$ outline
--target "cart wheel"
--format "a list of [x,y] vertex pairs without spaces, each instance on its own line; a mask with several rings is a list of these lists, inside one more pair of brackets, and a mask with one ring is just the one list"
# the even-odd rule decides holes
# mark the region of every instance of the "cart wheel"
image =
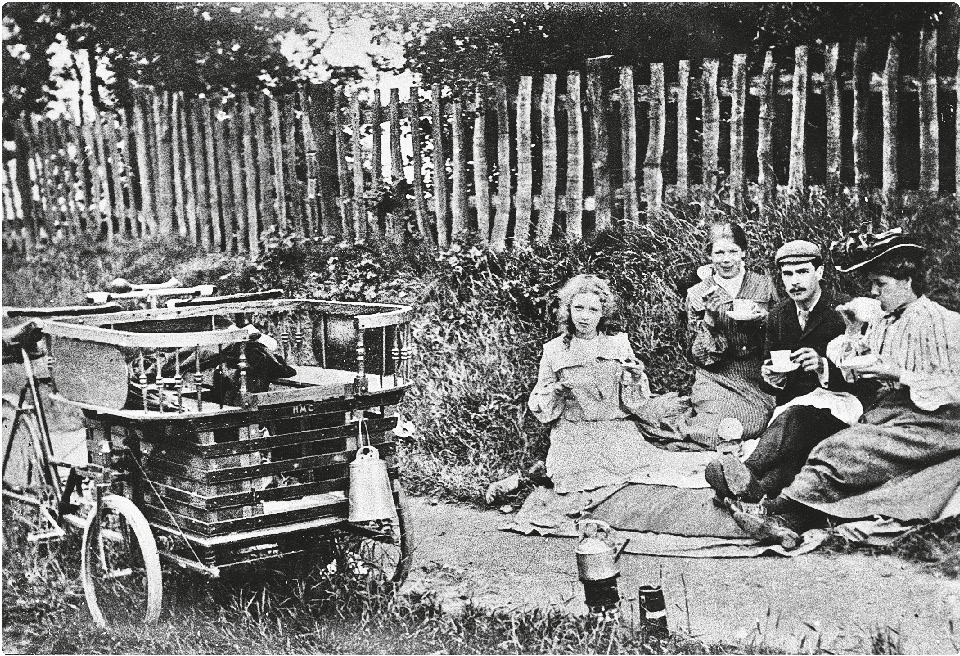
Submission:
[[9,491],[40,499],[45,491],[45,483],[39,454],[37,450],[40,443],[40,430],[35,417],[29,414],[22,414],[14,427],[17,408],[16,403],[5,397],[2,401],[3,458],[2,476],[3,488]]
[[88,607],[95,622],[102,627],[156,622],[160,614],[162,594],[162,577],[158,550],[149,525],[143,515],[129,499],[115,495],[106,495],[86,526],[84,533],[81,565],[84,591]]
[[399,588],[408,576],[412,563],[412,548],[413,536],[408,507],[399,481],[392,481],[394,490],[398,521],[387,520],[367,523],[361,527],[377,534],[373,536],[361,535],[354,532],[342,531],[338,539],[335,562],[339,571],[365,578],[370,585],[382,585],[389,589]]

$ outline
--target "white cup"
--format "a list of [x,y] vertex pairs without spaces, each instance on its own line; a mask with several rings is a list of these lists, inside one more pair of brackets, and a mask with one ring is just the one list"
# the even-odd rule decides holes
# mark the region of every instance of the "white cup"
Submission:
[[748,299],[733,299],[733,311],[738,314],[744,315],[756,313],[757,307],[756,303],[752,300]]
[[790,350],[771,350],[771,359],[773,367],[780,369],[784,369],[788,368],[793,364],[790,358],[791,352]]

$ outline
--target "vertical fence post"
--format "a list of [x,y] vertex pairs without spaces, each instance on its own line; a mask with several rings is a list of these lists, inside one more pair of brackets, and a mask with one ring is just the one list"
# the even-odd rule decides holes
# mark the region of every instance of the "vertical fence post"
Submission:
[[335,148],[337,164],[337,172],[341,221],[341,231],[344,241],[356,237],[353,227],[350,194],[351,181],[349,168],[347,162],[347,146],[343,126],[343,119],[341,107],[344,96],[342,89],[337,88],[334,93],[333,107]]
[[33,146],[25,113],[17,118],[17,127],[15,139],[16,151],[16,179],[22,206],[22,212],[24,219],[24,236],[26,248],[29,253],[34,249],[38,235],[37,224],[40,220],[40,212],[34,202],[33,191],[33,185],[31,180],[30,161],[33,157]]
[[282,99],[272,95],[269,101],[271,153],[274,189],[275,193],[274,199],[274,215],[281,231],[285,231],[289,228],[286,202],[286,191],[283,162],[283,148],[280,123]]
[[486,101],[484,85],[479,84],[475,92],[475,101],[476,113],[474,123],[473,148],[475,200],[477,215],[478,232],[481,242],[485,244],[489,243],[491,227],[489,173],[486,144]]
[[826,109],[826,179],[828,190],[838,190],[840,186],[841,152],[841,99],[837,74],[839,43],[832,43],[825,46],[824,57],[824,85],[823,89]]
[[337,196],[337,177],[336,148],[331,130],[330,113],[333,96],[331,85],[310,86],[310,113],[317,150],[318,195],[320,214],[320,222],[318,228],[324,236],[334,236],[340,234],[342,223],[338,213]]
[[592,167],[594,187],[595,211],[595,230],[599,231],[610,227],[612,218],[612,196],[610,182],[608,156],[607,102],[602,83],[602,66],[611,56],[588,59],[587,92],[591,120],[592,154]]
[[183,174],[182,155],[183,150],[186,146],[185,136],[181,130],[180,119],[182,112],[182,98],[178,91],[170,95],[170,110],[169,123],[171,131],[171,151],[173,183],[173,192],[175,211],[177,221],[178,233],[181,237],[186,236],[185,199]]
[[890,41],[885,69],[883,73],[881,94],[883,125],[883,165],[882,190],[884,210],[882,227],[886,227],[896,208],[898,199],[898,169],[897,150],[899,71],[899,35],[892,35]]
[[[249,250],[250,257],[255,259],[259,254],[259,233],[256,192],[258,181],[253,139],[253,129],[251,117],[251,105],[248,93],[240,93],[239,98],[239,108],[242,131],[241,135],[243,151],[244,172],[246,185],[246,226],[247,230],[246,243]],[[257,120],[262,120],[262,116],[257,116]]]
[[[101,158],[94,138],[90,118],[80,116],[82,120],[81,128],[83,139],[86,145],[87,168],[90,177],[89,182],[92,203],[91,208],[91,219],[88,223],[87,230],[98,236],[103,219],[103,199],[104,189],[100,172]],[[25,216],[27,209],[27,200],[21,199],[21,210]],[[78,108],[79,113],[84,111],[82,104]]]
[[776,192],[776,176],[773,163],[773,126],[775,118],[775,104],[777,93],[778,72],[773,57],[773,52],[768,50],[765,55],[762,76],[762,86],[760,98],[757,157],[758,157],[758,184],[760,195],[761,213],[767,217],[772,210]]
[[194,161],[191,152],[191,146],[195,149],[195,142],[189,135],[187,126],[190,119],[190,105],[181,92],[176,92],[181,106],[179,121],[182,138],[183,170],[184,174],[186,227],[187,235],[193,243],[198,243],[198,231],[197,204],[195,190],[195,182]]
[[729,202],[734,208],[743,209],[743,193],[745,181],[744,174],[744,120],[747,92],[747,63],[745,54],[737,54],[733,55],[730,131],[730,151]]
[[853,88],[853,155],[855,182],[858,195],[862,197],[869,192],[870,182],[870,175],[867,154],[867,122],[870,94],[870,71],[866,60],[867,56],[867,38],[858,38],[855,44],[852,66]]
[[497,107],[498,146],[498,172],[497,205],[491,237],[491,244],[494,250],[500,251],[505,248],[511,205],[510,133],[509,120],[508,93],[504,80],[497,80],[495,84],[495,92]]
[[704,206],[714,204],[720,174],[719,167],[720,109],[718,89],[718,81],[719,61],[715,59],[707,59],[702,62],[701,88],[702,108],[703,140],[702,165],[702,180],[703,184],[702,195]]
[[541,116],[542,154],[542,175],[540,201],[537,224],[537,242],[546,244],[551,238],[555,221],[557,200],[556,192],[557,188],[558,152],[556,120],[556,94],[557,74],[544,74],[543,79],[543,86],[540,105]]
[[791,141],[788,188],[788,193],[801,194],[805,188],[806,172],[805,149],[805,132],[807,97],[808,63],[808,46],[797,46],[795,50],[795,62],[793,82],[791,125]]
[[242,132],[245,110],[241,103],[241,99],[246,95],[240,92],[230,106],[229,132],[230,164],[230,171],[235,217],[233,221],[236,231],[232,244],[233,252],[248,253],[249,219],[249,214],[247,206],[247,193],[255,188],[255,180],[253,176],[252,159],[249,168],[245,167],[245,155],[243,147]]
[[662,211],[663,197],[663,176],[662,163],[665,140],[666,118],[666,92],[664,64],[653,62],[650,66],[651,72],[649,106],[649,134],[646,155],[644,163],[644,183],[646,195],[648,217],[653,218]]
[[213,130],[216,154],[218,183],[222,210],[222,242],[221,251],[235,253],[237,248],[237,224],[236,207],[233,191],[234,187],[231,175],[231,161],[236,161],[236,156],[232,153],[226,132],[227,122],[219,116],[223,106],[221,98],[214,98],[212,113]]
[[365,198],[365,188],[363,172],[363,152],[361,140],[361,115],[359,90],[351,96],[350,110],[351,128],[351,134],[353,182],[353,219],[354,237],[356,242],[361,242],[365,240],[368,234],[368,223]]
[[101,220],[101,224],[98,229],[98,235],[107,233],[107,224],[111,224],[116,202],[115,191],[111,192],[110,167],[110,156],[105,141],[103,119],[99,111],[93,109],[89,121],[93,132],[94,146],[97,152],[97,159],[102,165],[102,174],[98,175],[101,185],[101,194],[104,204],[104,215]]
[[304,202],[304,234],[308,236],[317,236],[319,232],[319,225],[317,219],[317,204],[318,196],[317,192],[319,163],[316,141],[311,120],[311,103],[307,89],[303,88],[297,95],[298,106],[300,113],[301,129],[303,134],[304,156],[306,167],[306,196]]
[[[117,137],[115,126],[116,116],[111,112],[105,112],[105,147],[109,153],[109,160],[115,200],[114,206],[116,225],[122,228],[126,203],[121,182],[120,170],[122,165],[119,157]],[[112,243],[115,232],[114,216],[108,222],[107,238],[108,243]],[[132,197],[130,200],[132,205]]]
[[64,139],[74,144],[76,151],[75,157],[70,155],[68,147],[65,151],[65,155],[69,161],[75,163],[77,168],[73,169],[74,187],[73,195],[75,199],[78,191],[82,192],[82,201],[77,201],[78,216],[81,222],[80,229],[85,232],[89,230],[91,222],[91,206],[92,184],[88,184],[87,172],[90,159],[76,119],[68,108],[66,112],[64,127]]
[[[127,111],[121,109],[118,113],[120,135],[124,142],[123,158],[121,163],[123,175],[126,181],[127,199],[126,206],[126,225],[129,226],[130,235],[136,234],[138,236],[156,233],[156,220],[148,217],[141,211],[138,215],[134,186],[135,177],[133,144],[135,140],[133,122]],[[144,153],[148,175],[146,181],[140,181],[141,192],[143,185],[147,185],[151,195],[154,188],[149,158],[150,148],[150,131],[146,136],[146,146]],[[146,113],[145,118],[146,129],[151,131],[150,114]],[[122,219],[120,219],[120,232],[125,232]]]
[[452,103],[451,130],[452,191],[452,211],[451,238],[461,238],[466,234],[468,223],[466,148],[463,119],[463,102],[458,96]]
[[919,68],[920,98],[920,193],[932,197],[936,196],[939,190],[939,138],[937,88],[937,30],[925,26],[921,33]]
[[69,155],[69,142],[64,124],[66,119],[60,118],[50,124],[51,128],[51,135],[54,140],[55,149],[59,162],[64,189],[63,195],[68,218],[68,233],[76,233],[80,225],[81,215],[79,204],[76,199],[76,181],[73,172],[73,159]]
[[958,38],[957,51],[957,69],[954,81],[956,101],[955,106],[955,196],[960,200],[960,38]]
[[382,129],[383,115],[381,93],[380,89],[376,88],[373,91],[371,111],[371,125],[372,147],[371,157],[372,163],[372,188],[375,189],[381,185],[383,180]]
[[424,241],[428,244],[435,244],[428,220],[422,168],[423,164],[422,159],[420,122],[421,116],[419,97],[419,87],[410,87],[410,93],[408,102],[412,149],[412,157],[414,200],[414,207],[418,228]]
[[[626,225],[637,225],[639,221],[639,202],[637,186],[637,149],[636,104],[633,68],[629,66],[620,67],[620,101],[622,168],[623,218]],[[651,80],[651,91],[654,86]],[[646,172],[646,161],[643,166]]]
[[200,102],[201,114],[203,125],[206,161],[207,192],[210,203],[210,222],[212,230],[212,249],[217,250],[223,250],[222,243],[223,231],[221,225],[221,205],[220,184],[218,180],[217,154],[214,139],[214,128],[211,115],[211,106],[208,98],[204,97]]
[[271,155],[269,121],[266,97],[261,93],[254,93],[254,128],[257,147],[257,168],[259,176],[259,206],[261,221],[261,225],[264,230],[277,225],[277,218],[274,213],[273,192],[273,176],[271,172]]
[[171,235],[173,231],[173,182],[171,178],[171,153],[172,145],[171,122],[171,104],[169,91],[162,92],[158,91],[155,97],[155,126],[157,137],[157,203],[158,225],[159,232],[164,235]]
[[[145,106],[148,102],[144,90],[134,91],[132,108],[133,116],[131,128],[127,133],[131,141],[135,140],[136,146],[136,157],[137,175],[139,183],[141,203],[139,223],[136,234],[154,234],[156,226],[153,197],[154,186],[150,169],[150,162],[147,132],[150,126]],[[128,200],[128,207],[133,207],[134,203],[132,177],[129,186],[130,196]],[[128,142],[127,149],[128,165],[133,153],[132,144]]]
[[581,106],[581,77],[579,71],[570,71],[567,76],[566,99],[566,106],[568,130],[567,151],[567,172],[565,206],[566,232],[567,238],[572,241],[581,239],[583,235],[583,182],[584,160],[584,135],[583,116]]
[[285,96],[281,116],[284,136],[283,149],[283,157],[284,180],[287,191],[286,196],[286,210],[289,218],[287,224],[292,231],[303,232],[303,204],[304,200],[303,185],[297,173],[297,123],[295,119],[295,109],[298,103],[296,94]]
[[191,126],[194,163],[195,189],[195,196],[197,208],[197,230],[196,235],[200,243],[205,250],[209,250],[211,243],[211,213],[209,205],[210,193],[207,182],[205,145],[206,141],[204,133],[205,129],[202,114],[202,104],[198,98],[193,98],[190,103],[191,107]]
[[677,175],[676,194],[678,202],[687,202],[689,190],[688,167],[688,106],[690,71],[690,60],[680,60],[678,64],[677,124]]
[[434,205],[438,245],[443,251],[449,247],[449,235],[447,227],[448,207],[448,197],[446,177],[446,160],[443,139],[444,114],[440,84],[433,84],[431,88],[431,116],[432,120],[433,156]]
[[405,210],[409,208],[406,196],[407,188],[404,170],[401,143],[401,119],[399,95],[399,88],[391,88],[389,99],[389,138],[391,169],[391,191],[397,203],[403,210],[394,210],[387,214],[388,228],[398,244],[406,231],[405,220]]
[[519,82],[517,108],[517,179],[516,202],[516,219],[514,233],[514,244],[519,246],[529,243],[532,208],[533,165],[532,158],[532,76],[522,76]]

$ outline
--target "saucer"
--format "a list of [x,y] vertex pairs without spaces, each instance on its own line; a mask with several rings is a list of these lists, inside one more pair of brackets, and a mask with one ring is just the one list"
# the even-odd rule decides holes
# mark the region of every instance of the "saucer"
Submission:
[[867,354],[868,355],[853,356],[848,358],[841,363],[842,368],[857,369],[874,365],[878,360],[877,355]]
[[747,321],[757,319],[761,317],[763,313],[757,312],[740,312],[731,310],[726,313],[728,317],[736,321]]
[[783,366],[770,365],[769,370],[775,373],[788,373],[794,371],[799,368],[799,364],[792,361],[789,365]]

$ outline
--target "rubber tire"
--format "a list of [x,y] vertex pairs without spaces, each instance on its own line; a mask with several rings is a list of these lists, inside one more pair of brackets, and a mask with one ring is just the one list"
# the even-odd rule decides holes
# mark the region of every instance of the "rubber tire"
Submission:
[[[396,498],[395,505],[398,515],[398,527],[400,540],[399,549],[399,557],[395,568],[380,581],[393,589],[398,589],[406,579],[412,569],[413,555],[413,533],[408,505],[399,480],[393,480],[392,485]],[[357,545],[354,549],[347,545],[357,539],[357,535],[344,532],[343,541],[338,556],[338,567],[342,569],[346,567],[344,563],[347,553],[355,553],[361,550],[362,545]],[[360,538],[361,543],[366,539]]]
[[[162,575],[159,555],[155,540],[147,520],[130,499],[116,495],[105,495],[100,502],[103,506],[121,515],[133,531],[143,560],[146,578],[146,609],[141,623],[150,624],[156,622],[160,615],[162,600]],[[96,557],[94,537],[99,529],[100,512],[91,513],[91,517],[84,530],[81,566],[84,592],[88,607],[95,623],[104,628],[108,628],[108,623],[102,611],[93,580],[92,559]]]

